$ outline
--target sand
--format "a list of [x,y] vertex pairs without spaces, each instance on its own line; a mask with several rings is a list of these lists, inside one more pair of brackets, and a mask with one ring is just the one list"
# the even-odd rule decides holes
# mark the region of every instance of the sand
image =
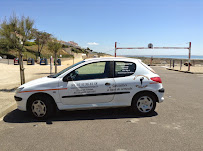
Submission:
[[[20,86],[20,78],[19,65],[8,64],[0,63],[1,74],[0,83],[0,90],[5,89],[7,90],[15,88]],[[41,65],[37,64],[33,65],[26,65],[26,62],[24,62],[25,74],[25,81],[27,82],[32,80],[35,79],[50,75],[50,65]],[[73,59],[62,59],[62,65],[57,67],[58,71],[58,72],[69,66],[73,64]],[[74,61],[74,63],[76,63],[84,59],[80,58],[75,58]],[[54,66],[53,65],[52,74],[55,70]]]
[[[190,72],[197,73],[203,73],[203,66],[201,65],[194,65],[196,66],[191,66],[190,68]],[[183,71],[188,71],[188,67],[186,66],[182,66],[180,70],[180,66],[178,65],[177,65],[173,68],[172,66],[171,69]],[[170,68],[169,65],[168,67]]]

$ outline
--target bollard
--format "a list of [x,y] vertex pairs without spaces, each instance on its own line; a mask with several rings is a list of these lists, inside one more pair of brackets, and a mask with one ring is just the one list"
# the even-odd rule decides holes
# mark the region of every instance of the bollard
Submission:
[[171,58],[170,60],[170,69],[171,67]]
[[174,68],[175,60],[173,60],[173,70]]
[[180,60],[180,71],[182,67],[182,60]]
[[8,62],[8,66],[9,64],[9,56],[7,56]]
[[150,66],[152,66],[152,62],[153,58],[151,55]]
[[50,60],[50,74],[52,74],[52,61],[53,59],[51,55]]

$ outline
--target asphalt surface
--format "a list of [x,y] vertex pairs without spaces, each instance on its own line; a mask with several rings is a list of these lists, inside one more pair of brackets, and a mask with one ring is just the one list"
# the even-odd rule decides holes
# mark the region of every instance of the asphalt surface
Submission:
[[169,151],[173,150],[184,151],[203,151],[203,75],[197,75],[186,73],[182,73],[174,71],[169,71],[159,67],[153,67],[161,77],[166,90],[165,95],[165,101],[157,105],[156,112],[147,117],[139,117],[131,113],[128,108],[98,110],[80,111],[66,111],[60,112],[54,117],[46,121],[38,121],[31,118],[25,113],[17,110],[15,110],[6,115],[0,122],[0,150],[45,150],[75,150],[88,151],[92,150],[123,151],[134,151],[138,150],[151,151]]

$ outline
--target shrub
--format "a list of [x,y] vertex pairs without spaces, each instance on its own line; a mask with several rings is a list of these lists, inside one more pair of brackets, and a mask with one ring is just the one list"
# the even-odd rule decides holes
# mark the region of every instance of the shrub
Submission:
[[26,43],[25,41],[25,46],[32,46],[37,44],[35,42],[31,42],[27,41]]

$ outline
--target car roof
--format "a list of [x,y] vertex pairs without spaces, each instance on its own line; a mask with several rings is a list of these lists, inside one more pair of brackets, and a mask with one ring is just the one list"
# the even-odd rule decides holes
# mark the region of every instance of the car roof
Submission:
[[95,58],[85,59],[84,61],[88,62],[95,61],[111,61],[115,60],[122,61],[134,61],[132,62],[137,61],[142,61],[139,59],[132,58],[120,57],[105,57],[101,58]]

